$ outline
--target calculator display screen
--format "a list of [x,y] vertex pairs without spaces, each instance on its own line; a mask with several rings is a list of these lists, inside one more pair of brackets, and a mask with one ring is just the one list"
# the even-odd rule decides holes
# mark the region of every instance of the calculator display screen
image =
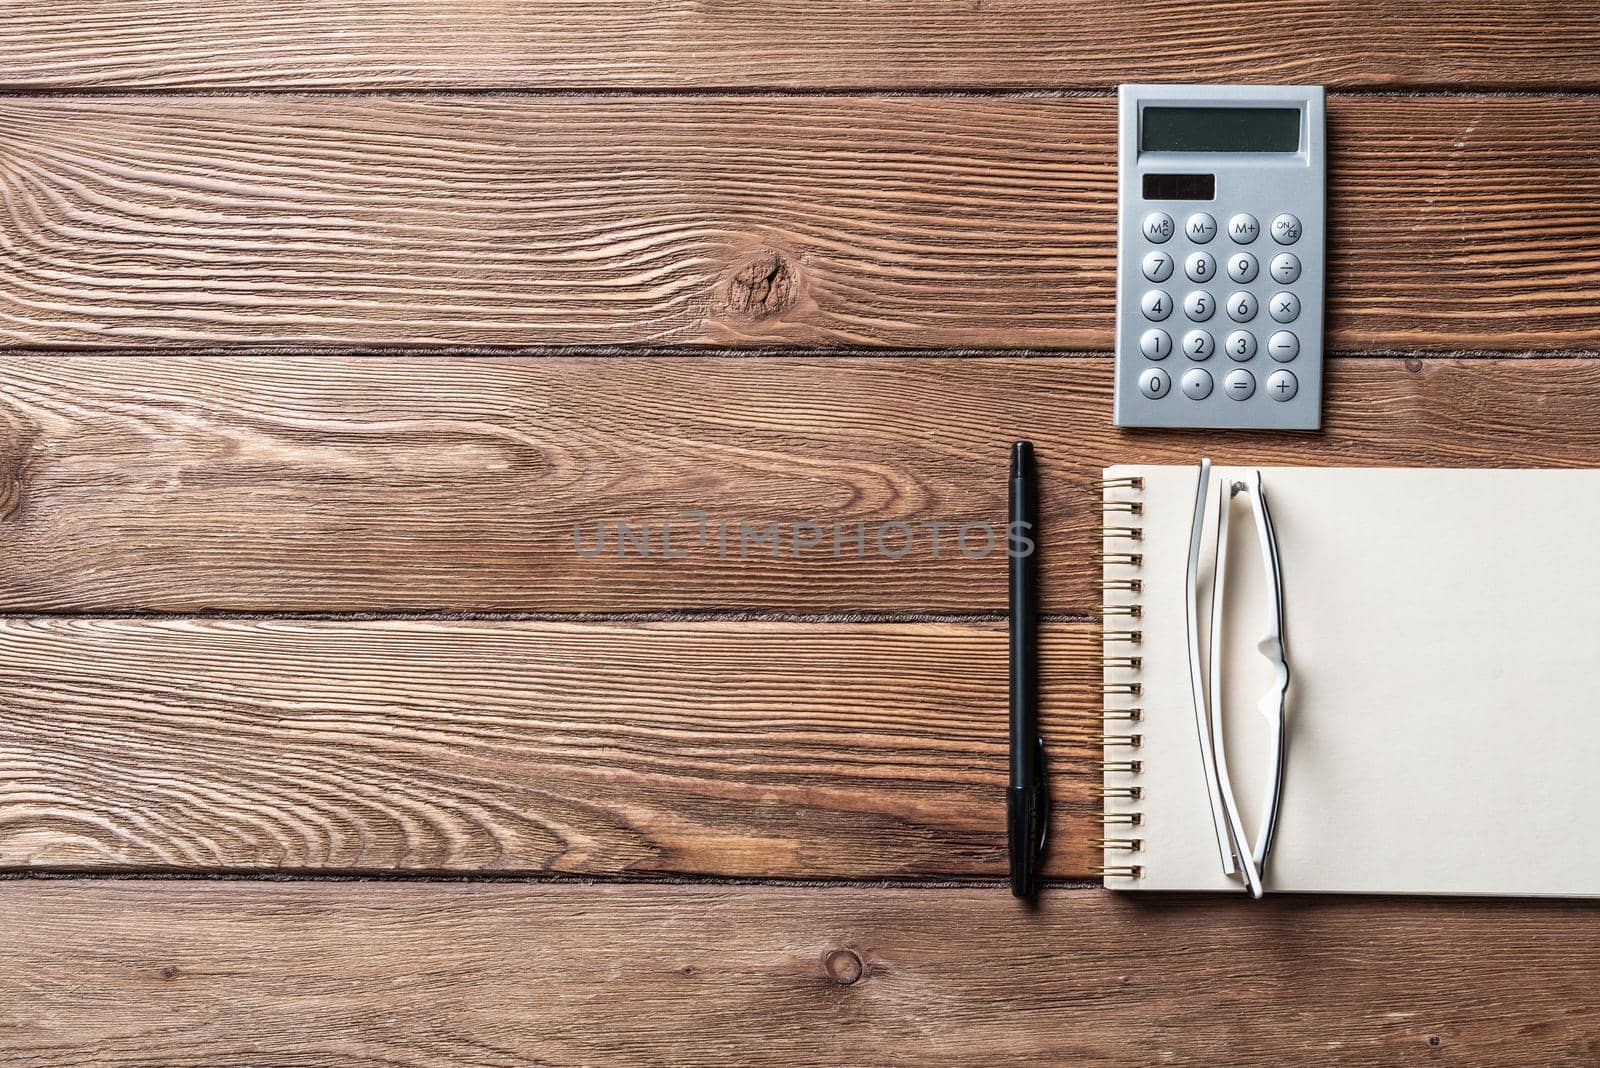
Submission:
[[1140,141],[1141,152],[1297,152],[1300,146],[1300,108],[1217,107],[1164,107],[1148,106],[1142,109]]

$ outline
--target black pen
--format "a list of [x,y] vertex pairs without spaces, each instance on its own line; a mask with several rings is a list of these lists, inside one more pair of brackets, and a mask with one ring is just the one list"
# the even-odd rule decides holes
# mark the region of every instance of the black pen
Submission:
[[1049,811],[1049,795],[1044,773],[1043,744],[1038,731],[1037,701],[1038,695],[1037,646],[1038,605],[1037,542],[1038,497],[1036,467],[1031,442],[1021,440],[1012,445],[1009,490],[1009,519],[1007,545],[1009,562],[1010,774],[1007,802],[1008,849],[1011,890],[1017,897],[1030,897],[1037,891]]

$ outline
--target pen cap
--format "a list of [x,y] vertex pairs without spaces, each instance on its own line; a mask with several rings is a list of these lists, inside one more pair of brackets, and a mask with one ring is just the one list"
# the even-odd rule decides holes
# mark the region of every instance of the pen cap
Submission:
[[1043,849],[1048,817],[1048,793],[1043,782],[1027,786],[1007,788],[1007,807],[1010,884],[1013,895],[1019,897],[1031,897],[1037,892],[1042,868]]

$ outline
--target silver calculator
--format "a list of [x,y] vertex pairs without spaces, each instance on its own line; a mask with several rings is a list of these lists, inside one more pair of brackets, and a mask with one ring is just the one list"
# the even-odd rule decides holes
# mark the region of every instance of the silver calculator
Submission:
[[1319,87],[1186,85],[1123,85],[1120,89],[1118,262],[1115,421],[1118,426],[1268,429],[1320,428],[1323,361],[1325,194],[1324,91]]

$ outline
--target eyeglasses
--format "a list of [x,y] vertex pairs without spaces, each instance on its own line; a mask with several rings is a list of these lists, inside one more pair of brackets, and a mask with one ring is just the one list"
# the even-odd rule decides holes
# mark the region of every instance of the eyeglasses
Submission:
[[[1186,577],[1186,624],[1192,697],[1210,806],[1224,874],[1241,879],[1253,898],[1263,896],[1262,876],[1276,833],[1285,767],[1285,709],[1290,675],[1284,634],[1284,603],[1278,544],[1259,471],[1253,469],[1240,478],[1227,478],[1219,485],[1209,620],[1209,671],[1202,670],[1199,594],[1200,568],[1211,482],[1211,463],[1208,458],[1200,463]],[[1222,617],[1227,595],[1229,529],[1233,498],[1243,494],[1252,511],[1267,595],[1267,628],[1256,648],[1273,668],[1273,683],[1255,705],[1269,732],[1268,789],[1253,839],[1246,834],[1229,771],[1224,738],[1223,659],[1225,629]]]

